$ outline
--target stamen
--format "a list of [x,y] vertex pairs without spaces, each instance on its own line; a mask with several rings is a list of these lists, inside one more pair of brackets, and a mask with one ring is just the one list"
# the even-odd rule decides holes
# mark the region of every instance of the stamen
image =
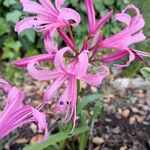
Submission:
[[64,105],[64,102],[62,101],[60,101],[60,105]]
[[61,121],[62,119],[63,118],[59,117],[55,120],[57,121]]
[[39,20],[35,17],[32,19],[35,21]]

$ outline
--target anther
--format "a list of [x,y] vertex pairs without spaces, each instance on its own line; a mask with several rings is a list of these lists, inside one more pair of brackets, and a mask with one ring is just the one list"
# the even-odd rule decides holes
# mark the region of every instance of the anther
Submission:
[[35,17],[32,19],[35,21],[39,20]]
[[60,105],[64,105],[64,102],[62,101],[60,101]]

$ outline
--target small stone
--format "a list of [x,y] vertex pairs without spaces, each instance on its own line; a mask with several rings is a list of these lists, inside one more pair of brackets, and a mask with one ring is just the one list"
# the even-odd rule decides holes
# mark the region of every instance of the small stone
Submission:
[[118,150],[127,150],[127,146],[125,145],[119,148],[121,149]]
[[142,123],[144,121],[144,117],[142,117],[138,115],[134,115],[134,116],[136,119],[138,123]]
[[129,116],[130,112],[130,111],[131,110],[127,109],[123,111],[122,111],[121,115],[126,118]]
[[99,137],[94,137],[92,141],[94,142],[92,143],[99,145],[104,143],[104,139]]
[[112,130],[113,133],[117,134],[121,131],[120,130],[119,126],[113,129]]
[[80,83],[80,87],[84,89],[87,87],[87,84],[81,81]]
[[16,143],[19,144],[24,144],[28,143],[28,140],[25,138],[20,139],[16,140]]
[[31,139],[30,144],[35,144],[40,142],[41,140],[42,142],[43,136],[42,134],[38,134],[36,135]]
[[37,126],[33,123],[31,124],[30,125],[31,130],[32,128],[33,133],[36,133],[37,131]]
[[130,117],[129,122],[129,124],[133,125],[135,123],[136,119],[135,117]]
[[97,146],[97,147],[92,150],[100,150],[100,146]]
[[134,113],[138,113],[139,111],[140,110],[135,107],[131,107],[132,112]]
[[93,92],[97,92],[98,91],[96,87],[92,86],[91,87],[91,91]]

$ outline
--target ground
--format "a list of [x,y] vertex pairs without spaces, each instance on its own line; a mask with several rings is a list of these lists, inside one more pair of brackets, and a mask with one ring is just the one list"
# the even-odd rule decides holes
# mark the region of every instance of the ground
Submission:
[[[87,147],[88,150],[150,150],[150,82],[146,81],[140,76],[138,76],[133,79],[128,79],[111,77],[106,81],[98,88],[88,86],[84,84],[81,84],[82,88],[81,96],[88,94],[89,93],[99,92],[107,94],[106,98],[102,102],[104,109],[105,114],[100,118],[98,118],[94,126],[93,130],[93,134],[89,136],[89,139]],[[36,125],[32,124],[30,125],[26,125],[23,127],[19,128],[0,141],[0,149],[5,149],[18,150],[23,148],[27,144],[31,143],[35,143],[37,138],[37,130]],[[27,104],[31,104],[35,107],[41,103],[43,92],[45,90],[49,83],[45,82],[38,82],[28,77],[22,82],[27,84],[21,86],[23,90],[27,92],[27,98],[25,102]],[[1,111],[5,104],[5,101],[2,99],[5,99],[4,93],[1,93],[0,107]],[[45,107],[45,111],[50,113],[54,110],[53,105]],[[55,130],[55,126],[50,126],[50,131]],[[50,124],[56,121],[54,118]],[[70,149],[68,146],[66,149]]]

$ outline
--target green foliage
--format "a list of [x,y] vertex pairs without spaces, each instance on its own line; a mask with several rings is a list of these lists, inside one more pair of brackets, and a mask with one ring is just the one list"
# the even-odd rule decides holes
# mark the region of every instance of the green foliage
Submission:
[[122,72],[122,75],[125,77],[129,77],[130,78],[134,77],[143,65],[143,62],[137,61],[134,62]]
[[3,18],[0,18],[0,36],[4,35],[6,33],[10,32],[10,28],[9,27]]
[[[57,143],[70,137],[69,135],[70,131],[71,130],[66,130],[68,131],[62,131],[56,134],[50,136],[50,138],[46,141],[40,144],[36,144],[31,146],[27,146],[27,147],[23,149],[25,150],[43,150],[43,149],[48,147],[52,145],[55,145]],[[90,129],[87,127],[79,127],[81,128],[76,128],[73,133],[72,136],[74,136],[88,131]]]
[[20,10],[15,10],[6,14],[6,21],[14,23],[14,24],[18,22],[22,14]]
[[141,72],[144,77],[148,80],[150,80],[150,68],[146,67],[145,67],[141,69]]
[[88,96],[83,97],[79,103],[78,106],[77,112],[80,113],[82,109],[83,109],[90,103],[95,102],[99,100],[101,100],[107,95],[103,94],[96,93]]

